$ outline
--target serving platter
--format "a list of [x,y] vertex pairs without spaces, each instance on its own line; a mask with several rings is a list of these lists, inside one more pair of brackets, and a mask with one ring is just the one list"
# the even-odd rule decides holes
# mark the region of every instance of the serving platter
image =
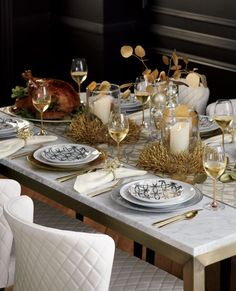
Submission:
[[[9,106],[1,109],[1,111],[11,116],[16,117],[24,118],[25,120],[35,122],[41,122],[41,120],[37,118],[26,117],[22,116],[19,114],[15,114],[12,109],[13,107],[14,106]],[[44,119],[43,121],[46,123],[70,123],[72,119],[73,118],[69,115],[62,119]]]

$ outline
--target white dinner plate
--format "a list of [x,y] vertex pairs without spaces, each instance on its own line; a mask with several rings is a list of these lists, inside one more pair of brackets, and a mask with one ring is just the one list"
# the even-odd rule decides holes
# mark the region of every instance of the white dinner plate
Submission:
[[60,144],[58,145],[51,145],[43,148],[45,149],[41,152],[43,158],[50,162],[54,163],[65,164],[75,164],[86,163],[92,154],[92,153],[95,149],[87,146],[76,144]]
[[[61,163],[57,161],[58,162],[53,162],[45,159],[42,154],[48,147],[52,147],[53,146],[49,146],[41,148],[35,151],[33,155],[35,159],[42,163],[46,164],[51,166],[58,167],[62,168],[63,167],[67,168],[83,166],[93,161],[98,158],[101,153],[96,149],[88,146],[87,145],[83,145],[75,144],[78,146],[82,146],[86,148],[90,153],[83,161],[76,161],[78,162],[72,161],[73,162],[67,161],[66,163],[66,161]],[[66,144],[57,144],[59,145],[54,145],[58,147],[59,147]]]
[[197,188],[193,187],[195,191],[195,192],[194,196],[190,199],[181,203],[165,206],[167,207],[148,207],[141,205],[131,203],[123,198],[120,194],[120,190],[116,189],[111,192],[111,199],[118,204],[130,210],[137,211],[153,213],[160,213],[173,212],[196,204],[202,200],[203,196],[202,192]]
[[16,136],[17,131],[25,127],[29,127],[30,123],[29,121],[23,119],[13,118],[4,118],[0,117],[0,138],[5,138],[12,137]]
[[[157,208],[167,207],[167,206],[180,204],[189,200],[195,195],[195,188],[189,184],[182,182],[169,179],[160,179],[154,178],[156,179],[150,179],[142,180],[134,181],[127,184],[121,187],[120,192],[121,197],[130,202],[134,204],[139,205],[146,207]],[[131,192],[133,191],[129,189],[134,189],[135,185],[140,184],[150,184],[152,180],[155,183],[159,184],[158,181],[163,181],[167,185],[171,185],[171,182],[172,183],[178,186],[177,187],[181,188],[181,195],[178,196],[174,198],[166,199],[159,199],[161,200],[155,199],[153,195],[152,198],[154,199],[149,200],[146,195],[146,198],[135,194],[137,193],[133,193]]]
[[204,133],[216,130],[219,128],[218,126],[211,117],[204,115],[200,115],[199,120],[199,129],[200,133]]

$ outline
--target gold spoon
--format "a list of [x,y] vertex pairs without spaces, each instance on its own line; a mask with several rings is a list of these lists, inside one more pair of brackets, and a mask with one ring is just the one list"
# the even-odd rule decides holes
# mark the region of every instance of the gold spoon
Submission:
[[160,227],[159,228],[174,222],[179,221],[186,219],[191,219],[195,217],[198,213],[198,211],[203,210],[201,209],[195,209],[197,210],[192,210],[179,215],[168,218],[161,221],[156,222],[151,225],[158,227]]

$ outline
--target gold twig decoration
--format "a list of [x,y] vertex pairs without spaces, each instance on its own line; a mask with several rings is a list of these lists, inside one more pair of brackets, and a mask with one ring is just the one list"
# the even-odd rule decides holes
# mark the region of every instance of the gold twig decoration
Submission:
[[204,171],[202,164],[202,146],[200,141],[196,146],[192,153],[185,152],[178,154],[174,154],[170,153],[166,147],[160,142],[156,142],[146,146],[140,154],[138,162],[138,166],[144,169],[151,170],[156,173],[176,174],[183,174],[187,175],[187,174],[191,175],[203,173]]
[[[110,137],[107,128],[107,126],[103,124],[101,120],[95,116],[91,114],[91,116],[85,113],[76,116],[72,121],[69,127],[68,134],[74,141],[82,143],[88,143],[92,145],[98,144],[105,143],[113,144],[114,142]],[[128,134],[122,143],[131,143],[136,142],[139,138],[140,133],[141,129],[141,126],[136,124],[135,122],[129,119],[129,130]]]

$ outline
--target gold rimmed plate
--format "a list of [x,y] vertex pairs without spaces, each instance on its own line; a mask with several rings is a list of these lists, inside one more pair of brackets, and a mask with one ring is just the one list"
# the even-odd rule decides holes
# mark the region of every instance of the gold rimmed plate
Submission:
[[73,171],[77,170],[84,169],[87,167],[95,166],[100,164],[103,162],[104,162],[106,155],[104,152],[99,150],[100,154],[96,159],[86,164],[65,168],[54,166],[48,165],[35,159],[34,156],[34,152],[30,153],[27,157],[28,162],[32,165],[38,168],[51,171],[63,171],[61,172]]

